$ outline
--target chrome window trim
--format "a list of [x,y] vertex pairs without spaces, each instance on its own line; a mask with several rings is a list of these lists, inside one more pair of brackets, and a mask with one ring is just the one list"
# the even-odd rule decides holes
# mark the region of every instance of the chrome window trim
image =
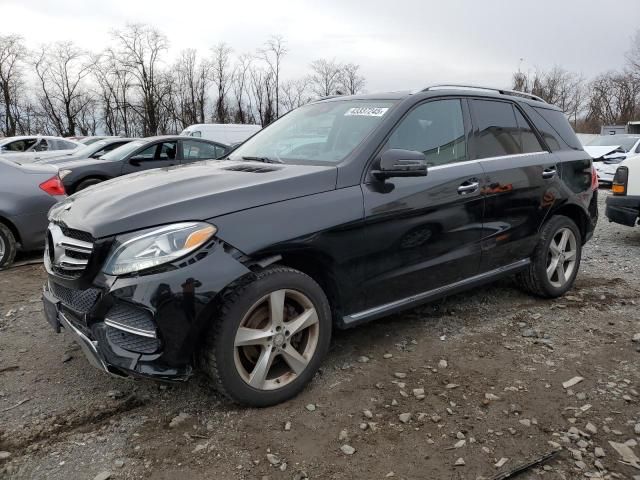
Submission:
[[428,167],[428,171],[432,170],[436,170],[469,163],[476,162],[491,161],[530,156],[547,155],[551,153],[547,151],[540,151],[538,152],[524,153],[490,157],[462,161],[449,163],[441,165],[437,165],[432,167]]

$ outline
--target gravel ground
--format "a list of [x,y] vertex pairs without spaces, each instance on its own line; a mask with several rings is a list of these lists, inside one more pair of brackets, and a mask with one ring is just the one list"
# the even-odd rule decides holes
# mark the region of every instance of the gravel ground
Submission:
[[143,380],[129,381],[111,378],[91,368],[67,334],[55,335],[44,322],[38,296],[44,277],[41,265],[26,265],[0,273],[0,478],[59,479],[217,478],[228,479],[480,479],[489,479],[561,448],[553,458],[524,472],[519,478],[575,479],[580,478],[640,478],[639,448],[640,434],[640,344],[631,340],[640,330],[640,230],[608,223],[602,212],[605,192],[601,192],[601,219],[593,240],[587,245],[575,290],[557,301],[542,301],[522,293],[508,280],[335,335],[330,354],[312,384],[295,400],[269,409],[244,409],[228,404],[209,390],[203,377],[196,377],[187,384],[165,385]]

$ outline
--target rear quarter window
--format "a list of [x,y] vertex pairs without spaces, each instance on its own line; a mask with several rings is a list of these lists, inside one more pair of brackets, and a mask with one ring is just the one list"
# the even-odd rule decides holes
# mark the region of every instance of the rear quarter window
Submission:
[[[582,146],[576,135],[563,112],[560,111],[537,107],[533,107],[533,111],[537,113],[541,117],[542,123],[543,136],[547,139],[548,135],[553,136],[554,133],[561,138],[563,142],[571,148],[577,150],[581,150]],[[549,131],[549,127],[554,131],[553,132]],[[554,149],[554,145],[549,145]],[[545,124],[548,128],[544,128]]]

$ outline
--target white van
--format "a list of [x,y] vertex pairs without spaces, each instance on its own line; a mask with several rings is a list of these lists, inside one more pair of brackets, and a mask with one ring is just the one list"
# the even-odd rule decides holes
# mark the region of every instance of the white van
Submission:
[[188,127],[181,132],[181,135],[202,138],[224,144],[229,146],[244,141],[262,128],[260,125],[242,124],[196,124]]

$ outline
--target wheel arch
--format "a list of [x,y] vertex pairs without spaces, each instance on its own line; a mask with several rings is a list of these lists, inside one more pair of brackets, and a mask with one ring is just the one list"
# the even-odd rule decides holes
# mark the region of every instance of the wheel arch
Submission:
[[552,211],[545,219],[539,230],[554,216],[562,215],[571,219],[577,226],[580,232],[583,246],[586,242],[587,233],[590,220],[587,212],[581,207],[579,205],[567,203]]
[[21,237],[19,231],[15,225],[6,217],[1,214],[0,215],[0,224],[2,224],[6,226],[12,233],[19,248],[22,244],[22,242]]
[[83,182],[89,180],[94,180],[105,181],[111,179],[112,177],[107,176],[103,174],[91,174],[84,176],[77,180],[72,183],[72,193],[76,193],[77,189],[78,186]]
[[255,269],[267,268],[272,265],[280,265],[295,269],[307,275],[319,284],[327,297],[331,310],[332,317],[334,322],[341,317],[342,307],[342,303],[337,282],[333,273],[332,262],[328,257],[320,252],[308,250],[302,251],[288,251],[277,253],[272,252],[267,255],[259,256],[252,258],[246,263],[250,268]]

